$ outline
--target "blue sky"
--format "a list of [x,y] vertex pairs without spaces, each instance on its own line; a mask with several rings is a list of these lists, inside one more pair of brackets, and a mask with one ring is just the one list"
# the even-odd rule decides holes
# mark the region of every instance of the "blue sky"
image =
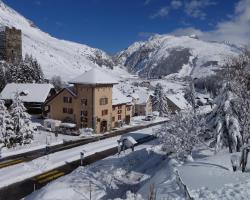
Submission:
[[[114,53],[126,47],[135,41],[147,39],[151,35],[157,33],[161,34],[166,33],[183,34],[196,33],[207,39],[219,38],[223,39],[224,29],[220,30],[225,24],[231,22],[236,24],[243,12],[248,12],[243,10],[238,12],[237,9],[241,2],[250,5],[249,0],[155,0],[21,0],[4,0],[5,3],[35,23],[39,28],[55,37],[85,44],[107,51],[109,53]],[[234,33],[233,37],[226,35],[224,40],[229,40],[236,37]],[[245,9],[243,4],[241,9]],[[247,24],[249,20],[247,17]]]

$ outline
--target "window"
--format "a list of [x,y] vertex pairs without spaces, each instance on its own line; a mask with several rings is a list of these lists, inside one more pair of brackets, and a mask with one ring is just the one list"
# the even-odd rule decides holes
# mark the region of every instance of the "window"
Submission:
[[83,116],[88,116],[88,111],[81,111],[80,115]]
[[108,98],[104,97],[100,99],[100,105],[107,105],[108,103]]
[[115,106],[114,107],[113,105],[112,110],[115,111]]
[[71,108],[63,108],[63,113],[72,114],[73,114],[73,109]]
[[72,103],[72,98],[70,97],[63,97],[63,102],[66,103]]
[[122,106],[118,106],[118,109],[122,109]]
[[115,121],[115,117],[112,117],[112,121],[114,122]]
[[81,117],[80,121],[81,119],[81,122],[83,122],[87,123],[88,122],[88,118],[84,117]]
[[67,108],[63,108],[63,113],[67,113]]
[[118,114],[121,114],[122,112],[122,110],[118,110]]
[[108,110],[106,109],[107,110],[102,110],[102,116],[108,115]]
[[131,106],[128,106],[127,109],[127,111],[130,111],[131,110]]
[[87,106],[87,99],[81,99],[81,104]]
[[121,120],[121,115],[118,115],[118,120]]

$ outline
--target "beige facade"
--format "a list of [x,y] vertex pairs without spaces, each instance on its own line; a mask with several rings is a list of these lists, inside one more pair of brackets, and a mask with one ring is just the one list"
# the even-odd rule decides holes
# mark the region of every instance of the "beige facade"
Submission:
[[111,130],[112,126],[112,85],[86,86],[87,85],[76,84],[73,91],[68,90],[70,89],[65,89],[58,94],[50,101],[45,104],[49,107],[48,117],[54,119],[60,120],[64,122],[71,122],[76,124],[78,128],[85,128],[90,127],[94,129],[98,133],[105,132]]
[[119,127],[123,124],[129,124],[132,116],[132,105],[128,104],[121,104],[117,105],[113,105],[112,108],[112,127]]

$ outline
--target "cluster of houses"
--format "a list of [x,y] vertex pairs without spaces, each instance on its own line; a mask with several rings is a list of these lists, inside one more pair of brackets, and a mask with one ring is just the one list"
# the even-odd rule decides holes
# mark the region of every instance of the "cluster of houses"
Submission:
[[7,84],[1,93],[1,99],[5,100],[7,104],[10,103],[16,93],[18,92],[22,101],[30,113],[41,113],[44,117],[61,121],[67,123],[75,124],[75,128],[92,128],[97,133],[103,133],[109,131],[114,128],[122,126],[124,124],[130,124],[131,118],[136,115],[146,115],[152,112],[152,103],[150,95],[141,98],[137,95],[133,94],[126,96],[119,91],[115,86],[119,83],[110,76],[97,68],[93,68],[92,70],[86,72],[70,81],[71,86],[64,88],[60,91],[56,92],[52,84],[38,84],[34,83],[20,84],[13,83]]
[[[143,93],[141,94],[137,92],[126,96],[119,91],[116,86],[119,83],[109,75],[97,68],[93,68],[93,69],[69,81],[70,87],[64,87],[61,91],[57,92],[52,84],[45,84],[27,83],[23,84],[17,83],[8,83],[0,94],[0,99],[5,100],[7,106],[10,104],[17,92],[29,113],[34,114],[41,114],[45,118],[65,123],[76,129],[91,128],[97,133],[103,133],[111,130],[116,127],[120,127],[124,124],[130,124],[131,118],[135,116],[152,114],[152,95]],[[5,27],[0,29],[0,59],[9,62],[14,62],[20,60],[22,57],[22,35],[21,30]],[[171,111],[179,110],[181,106],[179,107],[169,98],[169,104],[173,110]]]

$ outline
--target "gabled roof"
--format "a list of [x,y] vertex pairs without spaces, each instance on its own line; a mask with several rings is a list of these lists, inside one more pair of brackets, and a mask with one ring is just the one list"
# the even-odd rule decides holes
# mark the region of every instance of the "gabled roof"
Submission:
[[120,92],[116,87],[113,87],[112,94],[112,105],[117,105],[131,103],[132,99],[129,97],[127,97]]
[[166,96],[167,98],[179,108],[182,110],[184,110],[191,107],[190,106],[190,105],[184,97],[184,95],[180,93],[176,93],[178,94],[171,94]]
[[77,77],[70,81],[69,82],[69,83],[76,84],[85,84],[90,85],[107,84],[118,84],[117,80],[116,80],[111,76],[105,72],[100,70],[97,68],[92,68],[92,69]]
[[78,95],[74,93],[76,92],[74,92],[72,87],[69,87],[61,89],[58,93],[52,96],[47,100],[45,104],[46,104],[46,105],[54,99],[56,98],[54,97],[56,97],[64,91],[66,91],[71,95],[74,97],[75,97]]
[[54,88],[55,87],[51,84],[39,84],[31,83],[23,84],[9,83],[11,84],[7,84],[1,93],[0,98],[0,99],[7,100],[12,100],[17,92],[20,94],[20,98],[23,102],[27,102],[44,103],[46,100],[52,88]]
[[152,94],[146,91],[137,90],[135,93],[132,93],[127,96],[131,97],[136,100],[136,103],[134,104],[147,104],[147,103],[149,99],[152,95]]

